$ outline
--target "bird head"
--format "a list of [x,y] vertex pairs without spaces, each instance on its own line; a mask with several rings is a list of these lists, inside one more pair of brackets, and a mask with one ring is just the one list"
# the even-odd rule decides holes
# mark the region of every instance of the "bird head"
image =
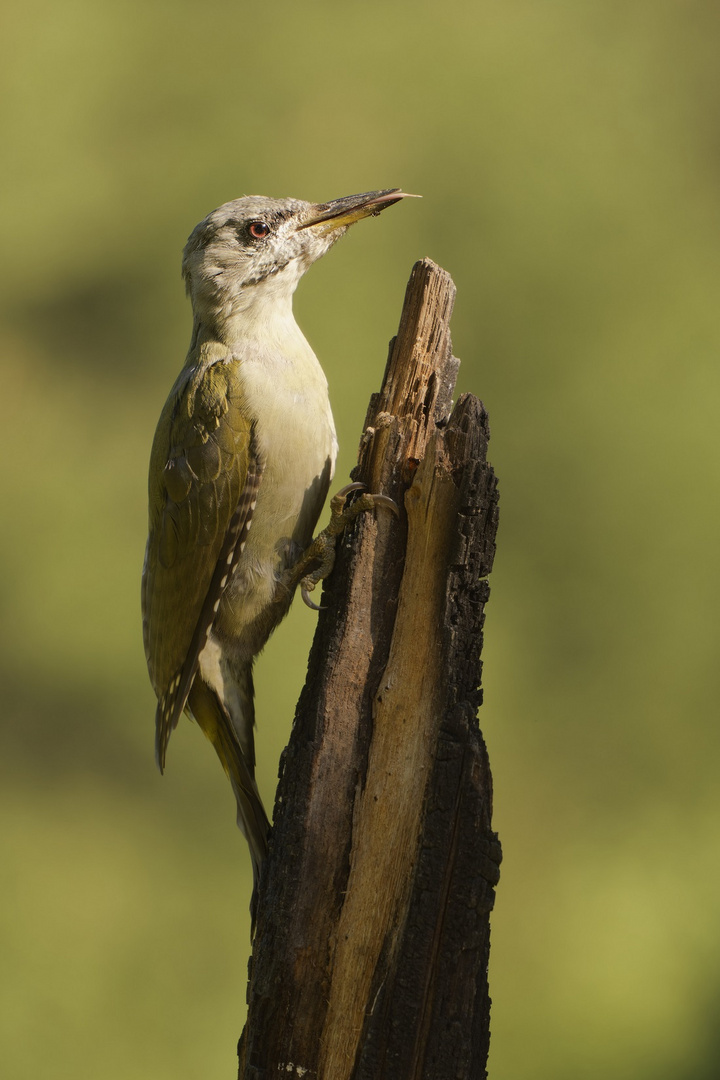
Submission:
[[228,202],[212,212],[193,229],[184,250],[182,270],[196,319],[216,327],[252,309],[272,307],[278,302],[288,304],[299,280],[312,263],[326,253],[354,222],[378,213],[407,196],[399,189],[388,189],[344,197],[325,203],[316,204],[294,199],[275,199],[259,196],[248,196]]

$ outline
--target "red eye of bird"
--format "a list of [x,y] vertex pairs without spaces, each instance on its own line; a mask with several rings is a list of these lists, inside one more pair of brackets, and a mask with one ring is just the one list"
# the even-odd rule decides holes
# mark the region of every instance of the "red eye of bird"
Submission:
[[264,239],[270,232],[270,227],[265,221],[252,221],[249,226],[249,232],[252,237],[256,239]]

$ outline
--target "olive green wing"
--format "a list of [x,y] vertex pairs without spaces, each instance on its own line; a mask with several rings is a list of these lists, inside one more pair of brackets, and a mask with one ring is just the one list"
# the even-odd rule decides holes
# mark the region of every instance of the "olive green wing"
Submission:
[[196,364],[186,367],[175,384],[161,416],[151,455],[149,485],[150,523],[142,585],[143,623],[146,655],[151,678],[158,698],[156,752],[162,770],[168,741],[184,709],[196,670],[223,592],[240,555],[252,517],[261,473],[251,421],[244,410],[235,364],[216,346],[214,351],[203,348]]

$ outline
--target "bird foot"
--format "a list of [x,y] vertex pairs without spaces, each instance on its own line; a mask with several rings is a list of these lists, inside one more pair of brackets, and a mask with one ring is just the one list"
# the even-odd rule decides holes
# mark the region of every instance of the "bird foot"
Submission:
[[[362,513],[380,507],[385,507],[399,517],[399,512],[396,504],[389,496],[367,493],[364,484],[355,482],[347,485],[335,494],[330,502],[331,516],[329,524],[311,543],[288,573],[290,577],[289,586],[294,590],[299,584],[302,598],[307,606],[317,611],[322,609],[310,599],[310,594],[318,583],[326,578],[334,567],[337,537]],[[347,497],[353,492],[363,493],[348,505]],[[317,567],[308,573],[307,568],[317,562]]]

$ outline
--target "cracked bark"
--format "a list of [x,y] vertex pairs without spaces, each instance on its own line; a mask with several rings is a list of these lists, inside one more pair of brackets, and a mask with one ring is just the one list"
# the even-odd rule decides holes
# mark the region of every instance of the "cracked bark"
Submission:
[[290,740],[282,758],[270,853],[261,880],[257,928],[248,984],[248,1017],[239,1048],[241,1080],[264,1080],[281,1075],[334,1080],[473,1080],[486,1075],[490,1002],[488,990],[489,917],[499,876],[500,846],[491,826],[492,784],[488,758],[476,715],[482,699],[480,651],[497,522],[497,485],[486,455],[489,435],[486,410],[473,395],[465,395],[451,408],[458,363],[452,355],[449,326],[455,292],[451,277],[428,259],[413,267],[396,339],[392,340],[382,390],[371,398],[354,478],[396,499],[402,520],[385,511],[362,515],[339,543],[336,567],[323,592],[323,605]]

